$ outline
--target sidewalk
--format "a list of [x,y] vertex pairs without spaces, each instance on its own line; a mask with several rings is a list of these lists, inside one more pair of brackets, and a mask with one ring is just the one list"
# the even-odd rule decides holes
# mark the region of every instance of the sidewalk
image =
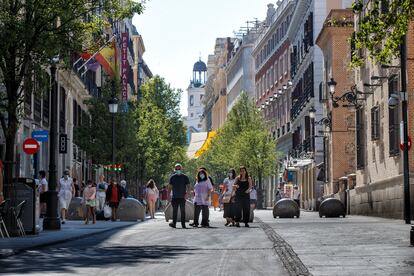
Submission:
[[312,275],[414,275],[414,247],[410,246],[409,241],[410,230],[411,226],[406,224],[401,220],[396,220],[373,217],[349,215],[345,218],[319,218],[318,212],[308,212],[301,210],[300,218],[286,219],[274,219],[270,211],[255,211],[255,215],[268,225],[284,240],[289,244]]
[[116,229],[120,229],[140,223],[135,221],[129,222],[96,221],[96,224],[91,224],[85,225],[83,221],[66,221],[66,224],[62,225],[60,231],[42,231],[37,235],[28,235],[24,238],[20,237],[15,237],[8,239],[0,239],[0,258],[10,256],[27,250],[31,250],[64,242],[71,241],[106,232]]

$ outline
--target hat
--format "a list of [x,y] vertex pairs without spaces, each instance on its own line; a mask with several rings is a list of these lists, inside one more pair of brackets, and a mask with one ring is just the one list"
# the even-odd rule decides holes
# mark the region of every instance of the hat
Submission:
[[63,174],[65,175],[69,175],[69,170],[65,170]]
[[180,163],[176,163],[174,167],[182,167],[182,165]]

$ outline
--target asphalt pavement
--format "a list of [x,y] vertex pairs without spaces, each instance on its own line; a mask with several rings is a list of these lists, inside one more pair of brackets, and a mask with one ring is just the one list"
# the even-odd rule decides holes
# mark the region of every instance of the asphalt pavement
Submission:
[[30,250],[0,260],[0,274],[13,275],[29,274],[34,275],[67,275],[71,274],[88,275],[236,275],[414,275],[414,247],[409,246],[409,226],[398,220],[358,216],[349,216],[345,218],[319,218],[318,214],[313,212],[302,212],[300,219],[273,219],[271,210],[255,211],[255,222],[250,224],[250,228],[225,227],[222,213],[210,210],[212,228],[182,229],[178,223],[176,229],[170,228],[161,213],[154,220],[149,220],[120,228],[93,234],[67,242]]

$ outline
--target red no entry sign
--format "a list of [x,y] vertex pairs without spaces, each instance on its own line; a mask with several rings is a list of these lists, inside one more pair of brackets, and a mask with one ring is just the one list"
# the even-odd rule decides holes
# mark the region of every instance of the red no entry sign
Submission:
[[23,146],[23,151],[27,154],[32,155],[36,153],[39,149],[39,144],[36,140],[31,138],[28,138],[24,141]]
[[[408,150],[410,150],[412,145],[412,141],[409,135],[407,140]],[[400,147],[401,151],[404,151],[404,144],[402,143],[400,143]]]

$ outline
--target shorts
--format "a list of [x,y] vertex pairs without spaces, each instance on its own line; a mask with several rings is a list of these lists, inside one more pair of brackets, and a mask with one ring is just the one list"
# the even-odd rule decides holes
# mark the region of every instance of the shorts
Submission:
[[64,196],[59,196],[59,203],[60,209],[66,209],[66,211],[69,207],[72,197],[66,198],[62,197]]
[[147,197],[147,201],[148,201],[151,202],[149,201],[155,202],[157,198],[156,195],[157,194],[148,194]]
[[40,203],[46,203],[47,202],[47,198],[46,193],[41,193],[40,196]]

